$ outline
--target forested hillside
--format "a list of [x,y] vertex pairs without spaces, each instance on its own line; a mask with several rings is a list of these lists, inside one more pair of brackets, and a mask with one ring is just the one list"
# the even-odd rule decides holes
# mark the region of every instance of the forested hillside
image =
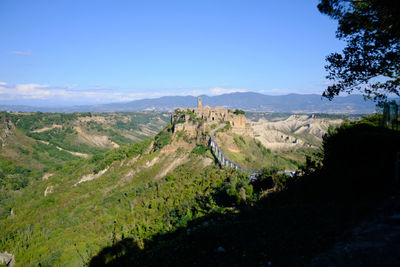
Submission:
[[145,112],[131,113],[116,113],[102,114],[80,113],[67,114],[59,113],[16,113],[0,112],[0,121],[0,214],[11,213],[5,204],[12,195],[19,195],[21,189],[28,185],[30,181],[45,179],[50,177],[65,164],[69,162],[78,162],[82,159],[129,144],[139,142],[156,135],[169,121],[169,115],[164,113],[149,113]]
[[[324,138],[323,153],[307,160],[307,165],[293,178],[276,175],[272,168],[265,169],[255,182],[251,184],[252,190],[242,190],[242,192],[254,192],[250,195],[246,195],[246,201],[220,201],[219,194],[211,196],[216,203],[227,210],[223,213],[214,212],[190,222],[188,226],[169,233],[160,233],[140,243],[134,238],[125,238],[106,248],[89,262],[91,266],[107,265],[112,266],[158,266],[162,265],[201,266],[322,266],[338,264],[342,266],[376,265],[395,266],[400,263],[395,248],[399,247],[398,214],[400,207],[397,200],[400,196],[398,180],[394,176],[396,154],[400,145],[400,131],[379,127],[379,116],[372,116],[361,121],[343,125],[335,130],[331,130]],[[226,192],[231,192],[234,187],[230,187]],[[229,188],[229,183],[223,187]]]
[[[154,138],[156,139],[121,147],[103,154],[98,154],[90,158],[66,163],[50,177],[44,180],[35,181],[21,191],[21,196],[10,198],[4,202],[1,220],[1,246],[0,251],[12,251],[16,256],[16,261],[22,265],[84,265],[106,245],[113,245],[119,240],[129,237],[134,238],[139,244],[156,234],[165,233],[186,225],[190,221],[213,212],[224,213],[225,209],[218,206],[212,196],[219,194],[233,203],[240,203],[253,195],[247,177],[230,170],[222,170],[215,166],[210,152],[197,146],[195,142],[186,138],[173,139],[166,129]],[[175,153],[170,153],[170,148],[175,148]]]
[[[398,131],[378,127],[375,116],[358,122],[348,123],[335,130],[331,129],[324,139],[322,154],[311,157],[294,178],[278,174],[279,167],[268,162],[256,181],[250,182],[247,175],[228,168],[221,168],[205,145],[194,138],[188,138],[184,132],[172,133],[170,124],[152,139],[129,145],[63,164],[48,177],[30,183],[16,194],[2,200],[2,209],[0,221],[0,251],[12,252],[19,266],[80,266],[88,264],[95,266],[107,264],[121,266],[195,265],[200,266],[213,265],[217,262],[223,265],[289,265],[305,265],[341,238],[360,222],[372,214],[377,206],[397,192],[393,177],[395,148],[400,147],[400,136]],[[266,150],[256,144],[249,151]]]
[[[157,134],[169,121],[169,115],[164,113],[148,113],[144,112],[132,113],[112,113],[102,114],[80,113],[65,114],[61,113],[12,113],[2,112],[0,115],[0,122],[1,146],[0,153],[3,157],[11,159],[26,165],[29,165],[28,161],[23,158],[34,159],[30,164],[35,166],[44,168],[49,163],[65,162],[66,160],[84,158],[97,153],[101,153],[117,147],[135,142],[142,141]],[[43,155],[46,154],[47,158]]]

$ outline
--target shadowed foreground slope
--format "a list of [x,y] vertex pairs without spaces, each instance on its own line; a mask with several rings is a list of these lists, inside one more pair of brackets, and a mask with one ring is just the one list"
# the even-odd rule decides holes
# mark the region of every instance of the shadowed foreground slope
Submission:
[[[275,192],[250,205],[239,205],[233,212],[224,214],[212,214],[194,221],[172,233],[159,234],[148,239],[141,244],[131,239],[124,239],[104,249],[90,261],[90,265],[141,266],[186,265],[207,266],[256,266],[272,264],[274,266],[293,266],[306,265],[323,266],[336,263],[323,261],[319,255],[339,242],[350,242],[354,227],[360,226],[360,222],[379,223],[393,217],[388,227],[398,228],[399,222],[394,215],[399,214],[400,208],[397,201],[391,201],[399,197],[398,185],[393,179],[395,154],[400,147],[400,136],[398,132],[376,127],[367,123],[359,123],[351,125],[344,125],[324,139],[324,149],[323,168],[311,162],[303,175],[285,182],[280,192]],[[400,259],[394,253],[395,249],[400,247],[400,239],[396,231],[381,232],[381,235],[391,232],[395,235],[378,237],[385,244],[376,249],[380,244],[371,243],[372,248],[364,248],[364,253],[359,251],[342,260],[342,264],[353,266],[377,264],[384,265],[395,265],[400,263]],[[376,261],[366,262],[368,256]],[[375,251],[372,257],[370,251]]]

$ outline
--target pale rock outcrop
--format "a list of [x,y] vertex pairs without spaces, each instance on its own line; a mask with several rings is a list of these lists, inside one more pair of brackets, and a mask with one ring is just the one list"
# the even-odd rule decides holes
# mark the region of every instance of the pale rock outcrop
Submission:
[[327,131],[330,125],[336,126],[342,123],[343,119],[335,119],[319,118],[312,115],[292,115],[285,120],[275,121],[270,121],[263,119],[251,122],[251,125],[254,131],[255,137],[258,140],[266,147],[272,150],[287,150],[313,146],[304,139],[303,140],[301,135],[307,135],[312,138],[314,138],[316,142],[322,142],[322,137]]
[[0,124],[0,142],[2,147],[6,146],[6,140],[14,131],[15,127],[11,120],[7,119],[6,118],[4,122]]
[[108,166],[106,169],[100,171],[96,174],[88,174],[83,176],[78,182],[73,185],[73,186],[77,186],[79,184],[83,182],[90,181],[98,178],[104,174],[105,173],[106,173],[109,168]]
[[53,176],[55,174],[53,173],[46,173],[42,176],[42,180],[46,180]]
[[53,185],[49,185],[51,186],[47,186],[44,192],[44,193],[45,198],[48,194],[53,193],[54,187]]
[[14,255],[5,251],[0,253],[0,264],[5,264],[7,266],[14,266],[16,264],[15,260]]

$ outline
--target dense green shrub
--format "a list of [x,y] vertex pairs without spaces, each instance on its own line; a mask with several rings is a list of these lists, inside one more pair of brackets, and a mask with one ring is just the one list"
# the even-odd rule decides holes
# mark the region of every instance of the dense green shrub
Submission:
[[233,113],[236,115],[245,115],[245,111],[239,109],[235,109],[235,111]]
[[229,173],[229,177],[224,186],[219,189],[218,193],[214,195],[215,200],[217,204],[224,206],[228,206],[244,204],[249,201],[253,199],[253,187],[250,182],[246,174],[233,171]]
[[231,122],[227,121],[225,126],[224,129],[226,131],[230,130],[232,128],[230,123]]
[[[400,150],[400,132],[374,126],[375,122],[368,119],[350,124],[345,124],[329,132],[323,139],[323,169],[328,173],[331,179],[335,179],[338,184],[340,180],[342,189],[346,188],[351,191],[360,191],[360,189],[365,187],[372,188],[384,187],[389,184],[394,175],[396,153]],[[344,168],[347,172],[343,173]]]
[[191,152],[191,154],[198,155],[204,155],[208,149],[208,147],[202,144],[199,145],[199,143]]
[[115,161],[119,161],[132,156],[138,155],[143,153],[146,148],[150,145],[151,139],[138,143],[135,143],[130,145],[126,145],[117,149],[112,150],[108,152],[101,154],[97,154],[90,158],[89,162],[95,164],[94,173],[97,173],[102,170],[106,168]]
[[0,157],[0,189],[13,190],[19,190],[27,186],[29,182],[28,178],[31,174],[31,170],[23,167],[7,159]]
[[154,139],[154,150],[159,150],[171,142],[172,138],[172,132],[168,130],[164,129],[164,130],[157,134]]
[[[256,182],[266,182],[262,186],[262,190],[274,187],[278,190],[269,194],[256,203],[250,201],[250,205],[238,205],[248,202],[251,187],[236,174],[227,172],[225,181],[212,196],[212,201],[206,196],[198,197],[198,201],[204,200],[208,206],[214,201],[220,207],[228,207],[236,213],[212,213],[203,219],[196,219],[196,213],[185,203],[182,207],[171,209],[168,215],[168,220],[184,227],[183,229],[154,236],[141,247],[135,245],[135,241],[124,239],[111,255],[106,253],[111,251],[106,249],[92,259],[91,266],[110,260],[113,265],[133,264],[150,266],[167,265],[189,265],[194,262],[200,266],[212,266],[217,262],[224,266],[247,265],[262,266],[267,265],[290,266],[308,266],[311,260],[336,244],[343,233],[351,233],[360,222],[364,222],[369,212],[374,211],[377,205],[382,199],[382,185],[390,186],[393,175],[393,152],[399,147],[399,133],[361,123],[341,127],[324,138],[324,165],[313,164],[311,159],[307,165],[313,169],[293,178],[278,174],[276,169],[264,169],[252,187],[257,194]],[[385,197],[384,208],[388,205],[398,208],[392,193],[396,188],[392,187]],[[364,187],[366,175],[369,171],[374,175],[375,187]],[[219,178],[217,171],[212,177]],[[374,223],[378,216],[373,216]],[[359,173],[361,166],[364,170]],[[217,252],[220,247],[222,252]]]

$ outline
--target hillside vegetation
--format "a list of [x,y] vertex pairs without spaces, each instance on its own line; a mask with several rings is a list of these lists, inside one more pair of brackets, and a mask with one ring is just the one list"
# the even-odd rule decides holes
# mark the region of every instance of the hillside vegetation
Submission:
[[[21,176],[39,178],[46,172],[59,168],[66,162],[88,157],[94,154],[102,153],[120,146],[144,140],[157,134],[167,123],[170,115],[162,113],[128,113],[102,114],[80,113],[67,114],[61,113],[14,113],[0,112],[0,161],[10,166],[14,164],[17,170],[19,165],[30,172],[28,176],[26,172]],[[15,172],[13,183],[20,179]]]
[[266,148],[262,143],[255,139],[250,137],[237,135],[228,131],[223,132],[218,132],[216,136],[217,143],[221,148],[227,158],[232,161],[250,170],[260,171],[263,168],[275,168],[281,170],[296,170],[301,164],[302,162],[283,157],[277,153]]
[[[233,134],[229,137],[241,153],[254,156],[258,161],[251,163],[264,167],[257,180],[251,183],[246,175],[229,168],[220,168],[208,148],[194,137],[188,137],[184,131],[172,132],[173,125],[168,125],[154,137],[141,142],[121,146],[104,153],[99,153],[91,157],[66,162],[44,179],[34,180],[1,199],[0,224],[0,252],[6,251],[13,254],[18,266],[99,266],[103,265],[128,266],[192,265],[209,266],[218,263],[225,265],[268,265],[269,261],[276,265],[305,265],[330,246],[375,209],[379,203],[398,190],[393,177],[395,151],[400,145],[400,132],[378,127],[373,117],[359,122],[345,124],[336,129],[332,128],[324,138],[322,158],[314,155],[294,178],[278,174],[279,164],[291,164],[283,158],[278,157],[278,162],[271,161],[275,155],[252,139],[247,140]],[[5,160],[3,165],[6,175],[28,171],[23,167],[12,166]],[[221,131],[216,136],[229,135],[229,131]]]
[[[395,156],[400,144],[400,132],[378,127],[376,120],[368,118],[360,122],[345,124],[335,130],[331,130],[324,139],[322,157],[309,160],[307,165],[300,174],[292,178],[277,176],[267,170],[263,172],[256,184],[252,184],[254,195],[261,188],[268,188],[274,184],[265,197],[250,198],[235,207],[234,212],[226,213],[214,212],[204,217],[191,221],[188,225],[173,232],[157,234],[139,246],[133,239],[125,238],[106,248],[91,260],[91,266],[107,265],[112,266],[158,266],[163,265],[198,266],[324,266],[337,263],[347,266],[357,266],[365,264],[392,266],[397,266],[400,262],[395,248],[399,246],[400,233],[396,216],[400,210],[397,200],[400,195],[398,182],[394,177]],[[354,233],[366,240],[352,240]],[[362,225],[378,224],[377,226],[367,228]],[[328,250],[331,258],[322,253]],[[215,202],[226,207],[226,202]],[[378,227],[386,232],[377,231]]]
[[[48,179],[36,181],[21,191],[21,195],[4,203],[0,226],[0,251],[12,251],[18,264],[25,266],[49,265],[76,266],[84,265],[106,245],[114,245],[119,240],[131,237],[139,246],[156,234],[166,233],[187,225],[188,222],[214,212],[223,213],[228,211],[217,204],[212,195],[219,195],[219,199],[234,203],[240,203],[253,194],[247,177],[231,170],[222,170],[214,166],[210,152],[195,144],[194,140],[186,140],[169,134],[168,127],[153,139],[122,147],[90,158],[66,163]],[[175,149],[175,153],[170,153],[171,149]]]
[[22,193],[22,189],[31,182],[49,178],[67,163],[76,164],[82,159],[108,151],[116,147],[142,141],[153,136],[166,125],[169,118],[169,114],[144,112],[136,113],[94,114],[86,113],[60,114],[40,113],[16,113],[0,112],[0,217],[9,216],[12,211],[10,204],[12,200],[19,197]]
[[70,114],[54,113],[8,114],[16,127],[24,131],[26,135],[34,139],[44,141],[67,150],[92,154],[106,151],[113,148],[136,141],[141,141],[156,134],[166,125],[169,120],[169,115],[164,113],[146,112],[138,112],[136,113],[100,113],[96,114],[88,113],[74,113]]

